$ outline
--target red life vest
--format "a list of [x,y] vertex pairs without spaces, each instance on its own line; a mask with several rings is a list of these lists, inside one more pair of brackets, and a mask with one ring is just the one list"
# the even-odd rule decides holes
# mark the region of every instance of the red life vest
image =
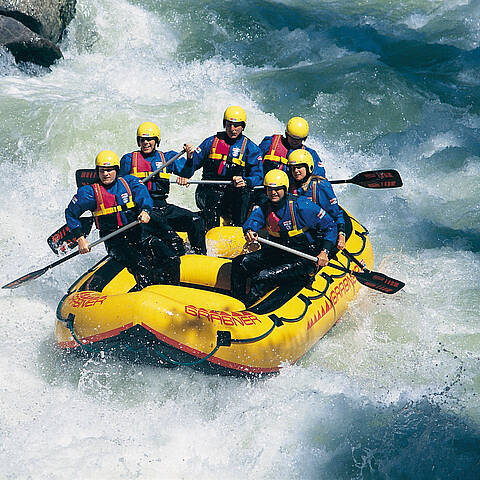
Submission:
[[276,163],[284,164],[277,167],[282,170],[284,169],[283,165],[287,165],[288,161],[287,159],[288,153],[288,149],[286,148],[281,140],[282,136],[280,135],[273,135],[271,145],[269,151],[265,155],[262,161],[269,160]]
[[[270,204],[267,208],[266,223],[266,227],[269,234],[274,237],[279,237],[281,236],[279,223],[281,220],[272,209]],[[297,228],[297,224],[294,207],[294,201],[289,199],[288,204],[290,216],[292,225],[292,229],[285,231],[289,237],[293,237],[304,233],[308,231],[308,227],[304,227],[300,229]]]
[[[117,204],[117,200],[115,195],[110,193],[104,186],[98,183],[92,184],[97,204],[97,208],[93,213],[97,228],[101,230],[114,226],[121,227],[123,224],[120,213],[124,211],[135,207],[131,190],[127,183],[123,178],[119,177],[117,181],[121,181],[125,188],[128,195],[128,199],[124,204],[120,205]],[[112,218],[116,213],[116,222],[111,222]],[[99,218],[106,215],[105,219]]]
[[[282,136],[277,134],[272,136],[272,142],[269,150],[263,158],[263,162],[267,160],[277,163],[277,168],[284,171],[287,169],[288,161],[288,155],[289,149],[285,146],[281,140]],[[306,149],[302,144],[301,149]]]
[[276,237],[280,237],[280,229],[279,225],[280,219],[272,209],[270,205],[267,210],[266,223],[266,227],[269,234],[270,235]]
[[214,160],[217,166],[218,163],[217,175],[221,175],[221,174],[226,163],[233,163],[241,167],[245,167],[245,162],[243,159],[243,155],[246,147],[247,141],[247,137],[244,138],[240,151],[239,155],[237,157],[229,156],[230,145],[216,135],[213,142],[208,158]]
[[[132,153],[132,158],[131,169],[130,174],[135,176],[138,178],[145,178],[152,173],[152,167],[150,162],[145,159],[140,151],[136,151]],[[162,152],[158,151],[162,161],[162,164],[165,164],[165,158]],[[152,189],[152,182],[147,182],[146,186],[150,192]],[[162,179],[162,171],[157,175]],[[169,175],[168,176],[165,178],[169,178]]]

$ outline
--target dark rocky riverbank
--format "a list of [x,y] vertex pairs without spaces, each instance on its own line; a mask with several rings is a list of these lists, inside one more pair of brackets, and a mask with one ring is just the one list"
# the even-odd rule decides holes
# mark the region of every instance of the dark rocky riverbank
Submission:
[[18,62],[32,62],[47,67],[63,56],[56,43],[61,39],[63,32],[75,15],[76,0],[0,0],[0,45],[9,50]]

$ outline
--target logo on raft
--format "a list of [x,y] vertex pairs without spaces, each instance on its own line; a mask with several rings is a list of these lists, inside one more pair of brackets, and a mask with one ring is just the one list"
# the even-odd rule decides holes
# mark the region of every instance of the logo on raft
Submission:
[[86,308],[94,306],[98,303],[103,304],[107,297],[105,296],[101,296],[95,293],[84,292],[80,292],[75,294],[71,297],[67,299],[67,303],[74,308]]
[[[307,331],[311,328],[332,309],[334,305],[336,305],[341,297],[346,293],[358,282],[354,275],[346,274],[339,284],[335,286],[335,287],[331,292],[330,298],[327,297],[322,306],[321,311],[317,311],[307,322]],[[356,265],[351,270],[359,272],[362,270]],[[365,266],[365,262],[362,259],[361,263]]]
[[247,311],[237,312],[229,312],[210,310],[192,305],[185,305],[185,313],[194,317],[202,318],[203,317],[213,323],[217,322],[221,325],[226,326],[246,326],[255,325],[255,322],[262,323],[260,319],[253,314]]

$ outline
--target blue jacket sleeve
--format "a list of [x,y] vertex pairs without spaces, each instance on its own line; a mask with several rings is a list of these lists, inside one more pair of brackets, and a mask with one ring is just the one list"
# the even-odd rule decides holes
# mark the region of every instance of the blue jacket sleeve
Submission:
[[318,154],[315,150],[308,147],[305,147],[307,151],[309,151],[311,154],[314,161],[314,169],[313,173],[319,176],[326,177],[326,174],[325,169],[323,163]]
[[337,228],[335,223],[328,213],[322,208],[304,197],[299,197],[297,201],[299,209],[299,213],[305,225],[316,230],[323,238],[322,248],[324,248],[330,251],[336,243],[337,235]]
[[151,214],[153,207],[153,201],[150,195],[146,186],[141,182],[139,178],[131,175],[128,175],[123,178],[128,184],[132,192],[133,199],[137,206],[142,210],[144,210]]
[[335,222],[336,223],[338,232],[345,232],[345,222],[343,212],[338,205],[338,202],[332,187],[329,181],[325,179],[318,182],[319,188],[317,191],[317,198],[315,203],[321,205]]
[[67,207],[65,211],[65,216],[68,227],[73,232],[75,236],[80,236],[82,232],[81,229],[81,223],[79,220],[80,217],[85,211],[90,210],[92,211],[96,209],[96,201],[93,189],[90,185],[86,185],[79,188]]
[[273,136],[266,136],[259,145],[259,148],[261,152],[263,158],[264,155],[267,154],[270,149],[272,142],[272,140]]
[[250,215],[245,222],[242,228],[245,234],[248,230],[252,230],[257,232],[265,226],[265,218],[262,209],[258,206],[254,206],[254,207]]
[[[180,171],[181,173],[185,167],[186,160],[185,156],[181,156],[166,168],[165,172],[168,173],[172,173],[175,175],[180,175]],[[173,151],[164,152],[165,160],[167,162],[176,155],[178,154],[178,152],[171,150]]]
[[246,151],[247,157],[245,162],[246,166],[245,171],[246,171],[246,175],[245,179],[247,186],[251,187],[261,185],[263,181],[262,153],[259,147],[252,141],[248,138]]
[[185,161],[183,168],[179,171],[178,175],[186,178],[190,178],[194,173],[198,169],[202,168],[205,160],[208,156],[213,142],[214,136],[211,136],[204,140],[195,150],[193,154],[192,159]]
[[123,177],[129,174],[130,174],[131,170],[132,162],[132,153],[126,153],[128,154],[123,155],[120,161],[120,165],[119,176]]

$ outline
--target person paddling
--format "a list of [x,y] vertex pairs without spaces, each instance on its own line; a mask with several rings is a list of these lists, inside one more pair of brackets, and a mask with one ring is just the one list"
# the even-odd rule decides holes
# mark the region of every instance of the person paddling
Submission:
[[[97,155],[95,164],[99,179],[98,182],[80,187],[65,210],[67,225],[77,237],[79,253],[84,254],[90,252],[90,244],[81,231],[80,217],[86,210],[91,210],[101,237],[106,235],[131,222],[137,218],[141,224],[149,224],[153,206],[153,202],[145,185],[137,178],[130,175],[119,177],[120,160],[114,151],[104,150]],[[143,235],[142,226],[138,225],[106,241],[105,244],[108,254],[129,270],[137,282],[136,290],[155,283],[180,283],[180,259],[166,244],[156,237]]]
[[290,193],[305,197],[321,207],[330,215],[335,222],[337,227],[337,235],[336,247],[340,250],[345,249],[345,222],[343,212],[338,205],[338,202],[330,182],[324,177],[313,173],[314,169],[314,161],[310,153],[307,150],[299,149],[291,152],[288,156],[288,166],[293,180],[290,189]]
[[195,195],[197,206],[202,212],[206,225],[207,230],[220,225],[220,217],[228,219],[236,226],[241,226],[246,219],[252,203],[253,193],[251,187],[262,184],[263,174],[261,163],[261,152],[256,144],[243,134],[246,124],[246,111],[240,106],[230,106],[224,111],[223,124],[225,130],[205,139],[194,152],[191,161],[187,160],[184,169],[177,182],[185,185],[196,170],[203,168],[202,176],[203,180],[233,180],[232,185],[199,185]]
[[[169,173],[178,174],[184,164],[185,159],[178,159],[168,166],[151,181],[147,182],[147,187],[154,202],[153,211],[159,215],[161,220],[154,217],[151,227],[154,234],[158,235],[165,241],[180,255],[185,254],[183,242],[176,232],[186,232],[193,252],[199,254],[206,254],[205,233],[204,221],[200,215],[184,208],[168,203],[167,200],[170,190]],[[159,126],[152,122],[144,122],[137,128],[137,144],[140,150],[125,154],[121,157],[119,176],[124,176],[130,174],[141,179],[146,177],[160,167],[178,153],[174,151],[163,152],[157,149],[160,143],[161,138]],[[193,145],[185,144],[186,156],[191,159],[194,149]]]
[[[311,261],[271,247],[265,247],[252,253],[236,257],[232,262],[231,286],[233,295],[243,301],[247,307],[251,305],[276,286],[297,284],[300,286],[308,284],[318,268],[328,264],[328,255],[333,246],[337,236],[337,229],[334,222],[324,209],[304,197],[298,197],[288,194],[289,182],[287,174],[283,171],[275,169],[266,174],[264,181],[268,203],[261,206],[255,206],[251,214],[243,226],[247,246],[253,244],[258,238],[257,232],[266,226],[270,240],[306,253],[317,256],[317,266]],[[251,279],[250,292],[246,292],[247,277]]]
[[310,153],[314,162],[314,171],[316,175],[326,176],[323,163],[316,151],[313,149],[304,145],[304,143],[309,133],[309,124],[304,118],[296,116],[291,118],[287,123],[284,135],[276,134],[265,137],[259,145],[262,155],[263,171],[265,176],[271,169],[279,169],[288,173],[288,156],[293,150],[300,149],[304,149]]

